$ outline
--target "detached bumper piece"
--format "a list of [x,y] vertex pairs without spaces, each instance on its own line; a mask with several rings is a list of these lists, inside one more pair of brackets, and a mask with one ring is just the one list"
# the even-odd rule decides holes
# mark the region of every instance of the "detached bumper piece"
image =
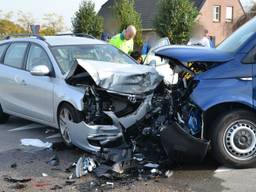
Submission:
[[208,141],[199,139],[194,137],[188,133],[183,130],[181,126],[174,122],[170,125],[162,128],[160,135],[162,145],[169,159],[172,163],[197,163],[203,160],[207,153],[207,151],[209,146],[209,142]]

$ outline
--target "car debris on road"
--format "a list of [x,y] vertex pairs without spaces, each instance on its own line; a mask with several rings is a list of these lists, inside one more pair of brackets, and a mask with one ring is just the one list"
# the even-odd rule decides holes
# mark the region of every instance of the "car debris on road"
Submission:
[[21,139],[21,145],[27,146],[31,146],[41,148],[50,148],[52,147],[52,143],[46,142],[45,143],[39,139]]
[[33,179],[29,178],[17,178],[9,176],[3,176],[4,180],[11,183],[26,183],[31,181]]
[[51,157],[47,163],[48,164],[52,166],[56,166],[59,165],[59,159],[57,155],[55,155]]

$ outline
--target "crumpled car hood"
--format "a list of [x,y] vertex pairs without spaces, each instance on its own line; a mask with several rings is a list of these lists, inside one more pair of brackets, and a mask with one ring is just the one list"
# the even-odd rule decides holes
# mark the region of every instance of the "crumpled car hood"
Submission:
[[73,67],[73,69],[68,75],[66,79],[71,78],[77,67],[80,66],[91,76],[96,85],[107,90],[122,93],[138,95],[136,94],[142,94],[153,91],[160,83],[164,78],[158,73],[154,67],[146,66],[142,65],[126,64],[115,63],[99,61],[87,60],[77,59],[76,67]]
[[211,48],[198,47],[192,46],[166,46],[164,47],[159,49],[154,52],[158,56],[166,58],[170,58],[175,59],[181,62],[227,62],[233,59],[234,58],[232,54],[230,53]]

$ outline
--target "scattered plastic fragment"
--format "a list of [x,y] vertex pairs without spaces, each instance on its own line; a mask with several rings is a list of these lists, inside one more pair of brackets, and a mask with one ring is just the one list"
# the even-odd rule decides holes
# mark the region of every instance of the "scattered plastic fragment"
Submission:
[[140,154],[135,154],[133,155],[133,159],[138,161],[139,162],[143,161],[145,157],[144,158],[143,154],[139,153]]
[[68,185],[72,185],[77,181],[70,179],[68,180],[66,180],[65,184]]
[[162,174],[161,171],[160,171],[157,169],[151,169],[151,171],[150,171],[153,177],[158,176]]
[[52,143],[47,142],[45,143],[39,139],[21,139],[21,145],[28,146],[32,146],[42,148],[50,148],[52,147]]
[[116,172],[120,174],[124,173],[124,169],[121,167],[120,163],[117,163],[113,165],[112,169],[115,173]]
[[112,182],[106,182],[106,183],[101,185],[102,187],[106,187],[112,189],[114,188],[114,183]]
[[24,183],[28,182],[32,180],[31,178],[16,178],[8,176],[4,176],[4,181],[12,183]]
[[74,178],[74,174],[72,173],[68,178],[68,180],[72,180]]
[[42,173],[43,178],[44,177],[48,177],[48,174],[44,173]]
[[92,158],[88,158],[80,157],[76,165],[76,177],[79,178],[88,174],[88,172],[92,172],[96,167],[96,163],[95,162]]
[[165,177],[168,178],[169,178],[173,175],[173,171],[167,170],[165,173]]
[[143,166],[146,168],[157,169],[159,166],[159,164],[149,163],[148,163]]
[[48,164],[52,166],[58,166],[59,164],[59,159],[57,155],[54,155],[54,157],[53,155],[47,163]]
[[95,168],[94,172],[97,177],[100,178],[104,177],[105,178],[111,178],[112,173],[111,173],[112,171],[112,167],[104,164],[101,164],[101,165]]

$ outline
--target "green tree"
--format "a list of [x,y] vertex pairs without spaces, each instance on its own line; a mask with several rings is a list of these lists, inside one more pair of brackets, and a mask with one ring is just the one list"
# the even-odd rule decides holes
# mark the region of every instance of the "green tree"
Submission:
[[96,37],[100,37],[103,31],[103,18],[97,15],[96,11],[95,10],[95,4],[93,3],[89,0],[84,0],[80,5],[79,9],[75,14],[74,18],[72,19],[73,31],[75,33],[84,33],[92,35]]
[[25,32],[24,28],[23,28],[20,26],[16,24],[11,21],[4,19],[0,19],[0,36],[4,36],[12,34],[16,34],[23,33]]
[[181,44],[186,43],[189,39],[193,25],[196,23],[196,19],[199,13],[197,9],[190,0],[160,0],[158,6],[158,11],[155,17],[154,24],[156,30],[159,34],[160,35],[164,37],[168,37],[170,39],[171,43],[177,44]]
[[135,1],[133,0],[116,0],[113,7],[112,8],[114,15],[117,20],[120,27],[119,31],[120,30],[121,31],[125,29],[130,25],[134,25],[135,26],[137,30],[137,34],[135,38],[135,46],[137,46],[137,47],[142,45],[142,24],[140,15],[135,9]]
[[26,13],[22,11],[18,11],[17,16],[17,23],[21,26],[28,32],[30,32],[30,25],[36,24],[35,23],[35,19],[32,14],[33,13],[27,12],[29,13]]
[[63,16],[60,16],[54,13],[48,13],[47,15],[46,13],[42,19],[43,21],[42,29],[47,31],[53,34],[57,32],[60,32],[66,30],[65,25],[64,19]]
[[40,35],[45,36],[51,36],[55,35],[57,31],[56,30],[55,28],[51,27],[44,27],[46,28],[42,28],[39,33]]

